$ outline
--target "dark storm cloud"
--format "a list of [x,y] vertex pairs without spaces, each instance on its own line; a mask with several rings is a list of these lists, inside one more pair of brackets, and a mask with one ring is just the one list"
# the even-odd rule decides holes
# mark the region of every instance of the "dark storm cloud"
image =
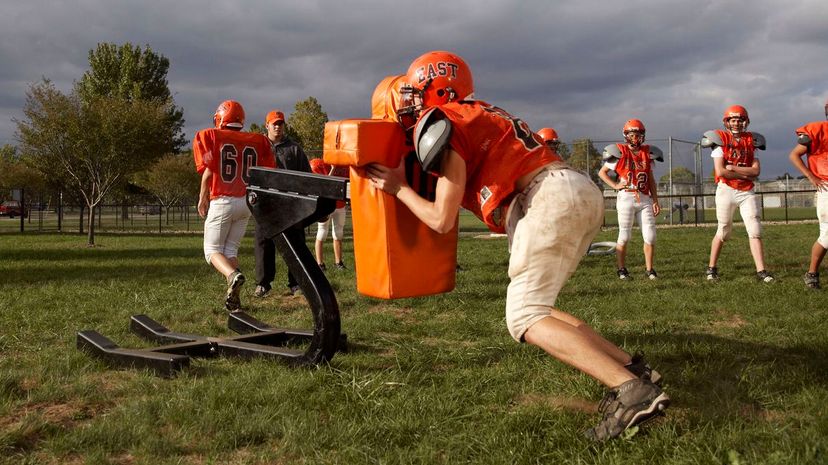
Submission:
[[259,122],[270,108],[279,107],[290,114],[296,101],[315,96],[332,119],[368,116],[371,90],[383,76],[404,73],[410,60],[429,49],[449,49],[463,56],[473,68],[478,98],[498,104],[527,121],[531,127],[555,126],[565,141],[585,137],[603,141],[617,138],[624,121],[635,116],[645,121],[650,139],[697,139],[703,131],[719,126],[723,108],[737,102],[749,108],[753,129],[767,136],[770,150],[762,157],[765,177],[790,171],[785,155],[794,143],[793,130],[804,122],[822,118],[821,107],[827,97],[828,11],[823,0],[792,0],[783,7],[778,1],[684,1],[568,2],[530,1],[490,2],[468,1],[377,2],[267,1],[205,2],[192,0],[139,2],[88,0],[67,4],[33,0],[4,5],[0,26],[0,143],[13,143],[15,127],[10,118],[19,118],[27,86],[45,76],[66,92],[87,68],[87,53],[99,42],[147,44],[170,59],[169,83],[177,104],[185,109],[187,136],[210,124],[213,111],[219,102],[230,97],[244,103],[249,122]]

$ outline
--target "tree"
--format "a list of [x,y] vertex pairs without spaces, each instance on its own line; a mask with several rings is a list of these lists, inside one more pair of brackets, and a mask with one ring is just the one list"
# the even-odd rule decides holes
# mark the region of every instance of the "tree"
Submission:
[[659,179],[659,183],[666,184],[670,182],[671,176],[672,172],[672,182],[675,184],[691,184],[695,182],[695,174],[689,169],[682,166],[673,168],[671,172],[664,175]]
[[251,123],[247,131],[253,133],[267,135],[267,131],[266,126],[257,124],[258,123]]
[[321,106],[315,98],[311,96],[304,100],[296,103],[294,112],[288,119],[287,124],[289,137],[295,137],[297,141],[306,152],[317,152],[321,153],[323,145],[324,129],[325,123],[328,122],[328,115],[323,111]]
[[189,198],[195,198],[198,193],[200,182],[200,176],[194,171],[192,153],[188,151],[180,154],[168,154],[159,159],[152,167],[136,176],[136,184],[154,195],[167,211],[167,220],[169,223],[169,211],[171,207]]
[[[95,50],[90,50],[88,55],[90,68],[76,84],[76,90],[85,103],[96,97],[120,97],[128,101],[139,100],[170,104],[167,112],[166,119],[172,130],[172,151],[176,152],[188,144],[183,132],[183,111],[172,104],[173,100],[168,86],[167,75],[169,68],[169,59],[153,51],[148,45],[143,49],[130,43],[126,43],[120,46],[112,43],[99,43]],[[156,160],[148,160],[148,166]]]
[[94,246],[94,210],[111,189],[128,176],[143,168],[146,159],[155,159],[170,151],[171,128],[165,119],[172,105],[168,102],[129,100],[118,97],[91,97],[84,101],[76,90],[67,95],[57,90],[51,82],[46,80],[30,86],[23,111],[25,119],[16,121],[22,152],[32,166],[36,167],[47,179],[58,178],[79,192],[88,208],[88,245]]
[[558,145],[556,150],[558,155],[564,160],[568,160],[571,156],[571,152],[569,146],[569,145],[562,143],[558,144]]
[[[45,180],[41,174],[36,170],[27,165],[19,155],[16,147],[9,144],[7,144],[0,148],[0,187],[7,188],[18,188],[26,190],[30,192],[35,191],[41,191],[46,185]],[[3,195],[3,191],[0,191],[0,195]]]
[[573,141],[572,146],[571,154],[568,159],[568,163],[573,167],[587,172],[592,180],[598,185],[602,182],[597,174],[602,164],[602,159],[601,154],[594,146],[590,139],[578,139]]

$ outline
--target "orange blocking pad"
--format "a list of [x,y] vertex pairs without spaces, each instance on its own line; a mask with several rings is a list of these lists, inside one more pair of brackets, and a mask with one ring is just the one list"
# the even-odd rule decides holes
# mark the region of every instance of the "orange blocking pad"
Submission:
[[351,168],[351,201],[357,287],[358,292],[364,295],[388,299],[420,296],[447,292],[454,289],[457,258],[458,227],[445,234],[437,233],[417,218],[402,202],[388,194],[372,187],[368,178],[364,176],[361,169]]
[[457,258],[458,226],[446,234],[438,234],[421,221],[399,199],[372,187],[361,166],[374,162],[396,167],[406,156],[406,174],[410,184],[426,198],[433,197],[436,179],[422,172],[405,140],[403,131],[396,122],[376,120],[345,120],[326,124],[323,160],[327,163],[350,165],[350,189],[356,272],[358,293],[368,296],[387,299],[421,296],[447,292],[454,289]]
[[405,133],[397,122],[388,120],[351,119],[325,123],[323,149],[323,159],[325,163],[343,166],[364,166],[374,162],[396,167],[403,152],[398,149],[405,146]]

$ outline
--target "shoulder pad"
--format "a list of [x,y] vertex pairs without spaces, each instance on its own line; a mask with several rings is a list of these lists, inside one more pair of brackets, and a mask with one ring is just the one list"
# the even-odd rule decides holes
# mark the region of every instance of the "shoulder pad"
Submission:
[[602,158],[603,162],[608,163],[614,163],[621,159],[622,154],[620,149],[616,144],[612,144],[606,146],[603,151]]
[[756,132],[752,132],[754,147],[759,149],[760,150],[765,150],[766,148],[766,144],[765,137],[761,134]]
[[653,160],[657,161],[662,162],[664,161],[663,154],[662,150],[659,148],[654,146],[650,146],[649,149],[650,159]]
[[723,146],[724,143],[720,136],[715,130],[710,130],[705,132],[701,140],[701,146],[704,148],[710,148],[718,146]]
[[801,145],[808,146],[810,145],[812,141],[809,135],[805,133],[797,133],[797,143]]
[[423,171],[431,171],[447,144],[451,131],[451,123],[445,116],[443,112],[436,107],[432,107],[421,116],[416,125],[414,131],[414,149],[422,167]]

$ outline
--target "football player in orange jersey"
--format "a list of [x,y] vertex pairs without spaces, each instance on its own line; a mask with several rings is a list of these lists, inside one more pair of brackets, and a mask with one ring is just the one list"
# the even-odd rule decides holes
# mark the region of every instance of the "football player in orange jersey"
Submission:
[[[323,271],[327,271],[323,256],[323,244],[328,234],[329,229],[333,226],[333,246],[336,270],[346,270],[342,257],[342,240],[344,236],[344,228],[346,216],[345,201],[337,201],[336,210],[324,221],[317,222],[317,233],[315,243],[315,255],[318,264]],[[310,159],[310,164],[312,172],[318,174],[347,178],[349,177],[349,171],[347,167],[334,166],[326,164],[321,158]]]
[[374,186],[398,198],[419,218],[436,232],[447,232],[453,229],[461,206],[474,213],[493,231],[508,233],[511,252],[508,273],[511,280],[507,292],[506,317],[508,329],[515,340],[536,345],[558,359],[595,378],[610,388],[601,424],[587,432],[591,438],[602,440],[617,436],[626,429],[654,416],[669,404],[669,399],[655,383],[660,376],[640,357],[633,357],[599,335],[580,319],[555,307],[557,295],[575,268],[602,224],[604,197],[588,177],[570,168],[531,131],[524,122],[499,108],[473,98],[473,82],[470,69],[462,58],[450,52],[429,52],[414,60],[406,75],[407,87],[402,89],[403,101],[398,108],[401,124],[412,127],[416,153],[423,169],[439,175],[434,201],[423,198],[405,182],[403,167],[368,166],[367,171]]
[[[797,136],[797,144],[790,153],[789,157],[792,163],[809,181],[817,190],[816,195],[817,215],[819,222],[819,236],[812,246],[809,269],[804,276],[804,283],[811,289],[820,289],[819,272],[819,267],[825,256],[828,248],[828,121],[819,121],[809,123],[796,130]],[[828,100],[825,105],[825,115],[828,120]],[[807,167],[801,158],[807,154]]]
[[557,132],[554,128],[541,128],[537,133],[541,138],[546,146],[557,152],[557,149],[560,143]]
[[267,138],[260,134],[242,132],[245,117],[243,107],[237,102],[228,99],[220,104],[214,115],[214,128],[204,129],[197,133],[193,142],[193,151],[197,171],[202,174],[198,206],[199,215],[206,219],[204,229],[204,253],[206,261],[226,278],[228,286],[225,298],[225,307],[229,312],[241,308],[239,293],[245,278],[239,269],[238,250],[240,242],[245,232],[250,213],[245,201],[247,183],[249,179],[249,168],[256,166],[275,167],[275,161]]
[[702,141],[702,147],[713,148],[711,155],[714,162],[715,179],[717,186],[715,199],[718,229],[711,243],[711,250],[706,276],[709,281],[719,280],[717,263],[722,247],[731,234],[734,210],[738,207],[749,237],[750,250],[756,267],[756,277],[760,282],[771,283],[775,278],[766,270],[761,232],[759,197],[754,192],[754,180],[759,177],[761,169],[759,160],[754,153],[756,148],[765,150],[765,139],[761,134],[746,131],[750,122],[747,110],[741,105],[732,105],[725,110],[722,121],[726,130],[714,130],[705,132]]
[[[604,150],[603,158],[605,162],[598,172],[599,176],[605,183],[618,192],[616,202],[619,230],[616,246],[617,274],[620,279],[625,280],[631,279],[629,273],[625,266],[626,244],[630,237],[633,224],[637,218],[644,241],[643,249],[645,260],[645,274],[651,281],[658,278],[653,266],[656,232],[655,218],[661,212],[657,196],[657,189],[652,170],[652,160],[660,157],[660,150],[656,149],[651,153],[651,146],[644,144],[646,132],[643,122],[637,119],[631,119],[626,122],[622,132],[626,143],[608,145]],[[613,181],[609,175],[609,170],[614,170],[618,175],[618,181]]]

